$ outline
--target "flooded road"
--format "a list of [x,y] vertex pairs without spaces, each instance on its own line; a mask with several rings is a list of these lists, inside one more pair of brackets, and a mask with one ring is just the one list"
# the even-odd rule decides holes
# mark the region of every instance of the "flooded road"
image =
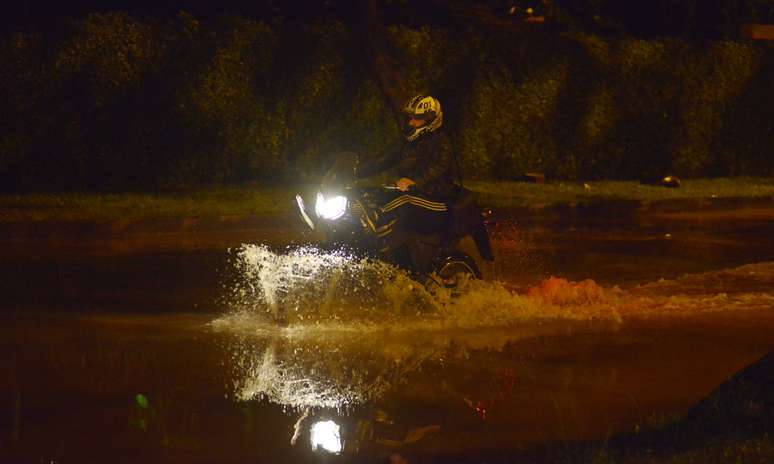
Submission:
[[2,242],[0,336],[0,456],[4,462],[307,462],[345,461],[384,462],[395,452],[412,462],[484,456],[505,461],[537,445],[562,446],[667,422],[679,416],[729,376],[774,348],[774,225],[767,215],[731,220],[726,216],[667,214],[643,216],[577,210],[503,217],[494,233],[498,261],[486,282],[476,283],[465,296],[441,306],[403,275],[382,265],[306,250],[284,251],[282,245],[307,241],[285,218],[221,230],[126,232],[52,230],[38,234],[8,233]]

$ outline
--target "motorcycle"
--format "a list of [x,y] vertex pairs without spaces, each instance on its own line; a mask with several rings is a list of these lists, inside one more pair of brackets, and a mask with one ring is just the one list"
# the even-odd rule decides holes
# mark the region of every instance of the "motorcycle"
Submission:
[[[490,219],[491,211],[479,207],[472,192],[459,186],[449,202],[449,226],[439,233],[431,234],[412,233],[405,247],[386,259],[405,270],[417,281],[424,284],[429,291],[434,292],[440,287],[459,293],[470,279],[482,279],[481,267],[471,253],[476,254],[485,261],[495,261],[487,228],[493,223]],[[357,155],[346,152],[337,155],[324,176],[314,199],[314,207],[310,208],[301,195],[296,195],[296,205],[300,219],[311,229],[321,232],[324,237],[321,247],[328,249],[346,249],[357,254],[380,259],[386,258],[377,254],[376,239],[367,222],[367,217],[395,195],[396,186],[369,187],[356,178]],[[468,237],[473,240],[475,253],[463,250],[463,242],[469,243]]]

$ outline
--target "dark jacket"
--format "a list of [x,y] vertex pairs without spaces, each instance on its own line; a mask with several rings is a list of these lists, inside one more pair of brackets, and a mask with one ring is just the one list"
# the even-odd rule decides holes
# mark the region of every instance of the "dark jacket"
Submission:
[[459,180],[459,175],[450,140],[442,131],[438,130],[422,136],[412,142],[403,141],[384,152],[377,159],[362,163],[357,167],[357,176],[362,178],[370,176],[392,168],[397,168],[397,176],[412,179],[416,184],[413,188],[424,194],[441,199],[450,198],[453,194],[455,182]]

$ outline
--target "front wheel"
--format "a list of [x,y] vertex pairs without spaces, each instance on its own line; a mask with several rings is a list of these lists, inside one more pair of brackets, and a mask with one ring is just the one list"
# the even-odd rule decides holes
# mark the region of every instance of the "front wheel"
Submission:
[[436,264],[435,269],[428,277],[425,286],[428,291],[442,302],[446,302],[452,298],[458,297],[468,289],[471,281],[481,278],[481,272],[474,259],[470,256],[463,252],[454,252],[454,253],[442,259]]

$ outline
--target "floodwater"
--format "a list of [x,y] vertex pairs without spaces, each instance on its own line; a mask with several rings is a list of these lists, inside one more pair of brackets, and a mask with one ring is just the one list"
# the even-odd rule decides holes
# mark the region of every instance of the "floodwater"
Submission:
[[711,211],[637,211],[620,204],[591,209],[576,208],[504,215],[493,233],[498,262],[460,298],[430,297],[422,287],[385,265],[288,245],[309,241],[288,217],[229,224],[71,226],[10,225],[0,231],[0,369],[0,462],[385,462],[395,452],[409,462],[454,460],[479,456],[505,460],[538,446],[560,447],[586,440],[603,441],[612,435],[676,418],[739,369],[774,349],[774,207],[716,208]]

